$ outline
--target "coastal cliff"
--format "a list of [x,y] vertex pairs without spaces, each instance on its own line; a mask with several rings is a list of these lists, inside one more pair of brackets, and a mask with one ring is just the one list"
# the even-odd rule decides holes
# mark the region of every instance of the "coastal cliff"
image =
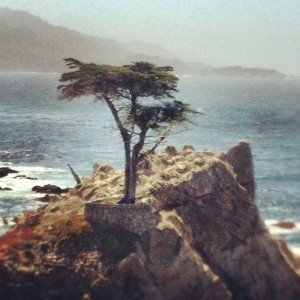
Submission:
[[178,150],[171,146],[156,154],[149,155],[141,162],[136,205],[120,205],[116,204],[122,197],[124,172],[114,169],[106,163],[95,163],[92,177],[84,178],[83,183],[70,190],[67,195],[51,197],[50,203],[33,212],[27,212],[17,218],[17,224],[5,235],[0,238],[0,293],[7,299],[149,299],[300,299],[300,260],[291,253],[284,242],[271,236],[261,217],[255,204],[255,184],[251,153],[248,143],[241,142],[226,153],[196,152],[191,145]]

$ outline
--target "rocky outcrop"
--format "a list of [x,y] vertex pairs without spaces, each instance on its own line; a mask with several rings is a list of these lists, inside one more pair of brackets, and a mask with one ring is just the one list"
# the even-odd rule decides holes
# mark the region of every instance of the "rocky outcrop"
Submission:
[[[179,185],[165,185],[155,190],[155,196],[162,210],[174,208],[184,225],[184,229],[187,239],[201,256],[206,264],[221,278],[236,299],[297,299],[300,295],[300,285],[299,277],[281,252],[276,242],[270,235],[260,217],[251,195],[240,185],[227,165],[220,161],[214,163],[209,170],[204,170],[194,174],[190,180]],[[280,274],[280,281],[277,275]]]
[[18,171],[11,169],[7,167],[1,167],[0,170],[0,178],[7,176],[8,174],[17,173],[18,173]]
[[6,235],[0,238],[0,276],[5,279],[0,285],[0,294],[12,295],[10,299],[84,299],[88,300],[109,299],[179,299],[232,299],[236,300],[263,299],[300,299],[299,259],[291,253],[285,243],[271,236],[259,214],[254,199],[254,180],[250,149],[248,144],[242,142],[224,154],[215,154],[208,151],[201,153],[197,152],[190,146],[179,149],[170,147],[158,154],[148,156],[141,163],[136,205],[116,205],[122,196],[123,173],[104,163],[95,164],[93,175],[70,191],[67,196],[55,196],[50,203],[33,213],[27,213],[17,219],[17,225]]
[[254,173],[252,156],[251,151],[249,144],[245,141],[241,141],[235,146],[230,149],[224,156],[224,160],[228,162],[232,166],[235,173],[237,177],[239,184],[246,188],[250,195],[254,197],[255,195],[255,186]]
[[33,199],[33,200],[43,202],[48,203],[53,200],[56,199],[55,196],[51,196],[48,194],[45,195],[45,196]]
[[[131,254],[117,264],[112,270],[109,279],[110,284],[116,292],[113,299],[156,299],[160,300],[169,299],[209,299],[214,300],[223,299],[225,300],[233,298],[230,292],[222,282],[203,261],[200,255],[197,254],[175,229],[168,228],[160,229],[152,230],[142,237],[138,245],[138,251]],[[101,291],[101,282],[96,287]],[[91,299],[99,299],[96,296]],[[100,298],[101,293],[97,294]]]

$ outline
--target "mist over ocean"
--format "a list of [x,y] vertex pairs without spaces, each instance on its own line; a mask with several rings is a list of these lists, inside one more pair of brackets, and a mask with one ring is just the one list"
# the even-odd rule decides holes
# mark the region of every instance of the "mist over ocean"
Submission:
[[[69,103],[56,100],[59,74],[15,73],[0,73],[0,167],[7,166],[20,172],[0,179],[0,187],[11,187],[13,191],[0,191],[0,217],[11,218],[23,211],[37,208],[41,203],[31,200],[39,196],[31,192],[32,186],[49,183],[56,184],[62,187],[71,186],[75,183],[66,164],[71,164],[80,176],[91,175],[93,162],[106,161],[117,168],[123,168],[123,147],[120,138],[111,132],[112,118],[104,103],[94,101],[93,97],[77,99]],[[180,147],[187,143],[192,144],[196,150],[226,151],[240,140],[244,139],[250,142],[253,154],[257,187],[256,194],[256,201],[264,220],[288,220],[300,224],[300,80],[246,78],[196,77],[180,76],[178,99],[187,102],[204,113],[195,120],[198,125],[179,135],[171,136],[166,143]],[[284,235],[285,239],[295,245],[300,245],[300,234],[296,230],[288,233],[278,232]],[[12,177],[22,174],[38,178],[36,181]]]

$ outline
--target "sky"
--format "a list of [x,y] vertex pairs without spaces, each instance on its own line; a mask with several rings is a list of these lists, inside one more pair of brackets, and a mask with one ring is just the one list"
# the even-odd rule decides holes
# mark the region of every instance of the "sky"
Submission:
[[101,37],[123,41],[138,41],[156,43],[169,51],[183,61],[196,61],[219,66],[240,65],[248,67],[274,68],[289,75],[300,75],[300,0],[139,0],[0,0],[0,7],[27,11],[55,25],[60,25],[81,32]]

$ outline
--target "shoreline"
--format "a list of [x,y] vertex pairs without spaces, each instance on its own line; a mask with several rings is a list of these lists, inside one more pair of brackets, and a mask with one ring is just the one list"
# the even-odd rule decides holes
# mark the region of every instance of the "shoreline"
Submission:
[[[35,165],[34,166],[15,164],[11,162],[0,162],[0,166],[4,167],[6,166],[14,169],[23,175],[29,176],[39,176],[41,173],[43,178],[37,181],[22,179],[13,179],[15,174],[8,175],[7,177],[2,178],[2,183],[0,180],[0,187],[6,187],[5,179],[10,181],[14,181],[13,185],[9,184],[8,187],[13,188],[13,191],[0,191],[0,200],[1,202],[1,197],[8,198],[12,201],[17,198],[26,200],[28,204],[24,206],[24,210],[19,211],[13,214],[7,215],[0,212],[0,236],[9,230],[11,227],[7,227],[3,222],[3,220],[1,225],[1,219],[5,218],[9,220],[11,226],[15,224],[11,221],[25,211],[33,211],[46,204],[44,202],[36,200],[38,198],[47,195],[45,194],[38,194],[31,191],[31,188],[36,185],[54,184],[64,188],[66,188],[75,184],[74,180],[69,171],[62,169],[50,167],[46,167]],[[300,229],[300,223],[292,218],[284,219],[280,218],[275,220],[271,218],[264,220],[268,228],[273,235],[288,241],[293,234],[297,234]],[[281,229],[271,225],[284,220],[296,223],[296,228],[290,229]],[[288,243],[294,250],[295,254],[300,254],[300,244],[297,242],[289,241]],[[61,174],[65,174],[65,182],[62,184],[61,179],[56,178],[51,180],[47,175],[51,174],[58,175],[55,173]],[[16,186],[17,182],[22,188]],[[2,228],[6,226],[6,230]],[[66,180],[67,176],[69,180]],[[286,238],[286,236],[290,237]]]

